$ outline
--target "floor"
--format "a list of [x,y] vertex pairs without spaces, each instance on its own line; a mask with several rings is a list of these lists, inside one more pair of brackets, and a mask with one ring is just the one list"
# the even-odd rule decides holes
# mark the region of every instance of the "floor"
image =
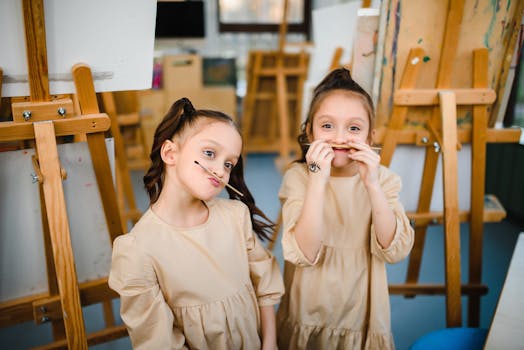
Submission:
[[[489,328],[517,237],[519,232],[524,231],[524,227],[507,219],[498,224],[485,224],[483,260],[484,264],[482,279],[489,288],[488,294],[482,297],[480,327]],[[445,327],[445,300],[443,296],[419,296],[410,299],[395,295],[391,297],[392,328],[397,349],[403,350],[408,348],[416,339],[429,332]],[[277,195],[281,177],[274,164],[275,155],[249,155],[246,164],[246,181],[256,200],[258,206],[274,219],[278,214],[278,200]],[[0,343],[4,349],[24,349],[52,341],[48,323],[37,327],[31,321],[0,330]],[[436,226],[428,230],[420,277],[421,282],[444,282],[443,242],[442,227]],[[87,331],[92,332],[104,326],[99,304],[84,308],[84,315]],[[387,265],[389,283],[401,283],[405,277],[407,262],[406,260],[394,265]],[[461,225],[461,248],[463,280],[467,281],[468,229],[467,225]],[[132,176],[136,192],[137,202],[142,211],[147,207],[148,200],[141,184],[142,172],[134,172]],[[129,338],[123,338],[118,340],[92,347],[98,350],[118,350],[131,348]],[[281,246],[277,243],[274,252],[282,265]],[[467,300],[463,297],[463,319],[467,314],[466,306]],[[115,314],[118,315],[119,302],[115,299],[114,304]]]

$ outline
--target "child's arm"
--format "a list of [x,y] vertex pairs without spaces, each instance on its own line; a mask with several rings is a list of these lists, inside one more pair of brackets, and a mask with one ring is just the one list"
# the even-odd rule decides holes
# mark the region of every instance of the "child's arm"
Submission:
[[134,349],[185,349],[185,338],[182,332],[173,326],[174,318],[172,310],[165,301],[151,263],[146,255],[138,248],[134,237],[130,235],[124,235],[117,238],[114,242],[111,269],[108,282],[110,287],[120,295],[120,310],[122,319],[125,323]]
[[322,244],[324,231],[323,213],[325,192],[330,175],[331,163],[334,155],[331,147],[326,143],[322,141],[315,141],[311,144],[306,156],[308,164],[315,162],[320,169],[316,172],[310,172],[308,178],[302,210],[300,215],[295,225],[294,232],[296,242],[306,258],[311,262],[315,261]]
[[262,340],[262,350],[277,349],[276,326],[276,320],[274,306],[270,305],[271,306],[261,306],[260,309],[261,322]]
[[405,258],[411,250],[414,240],[414,231],[402,205],[399,200],[399,195],[401,188],[401,180],[399,176],[385,168],[381,170],[380,185],[383,193],[393,213],[395,220],[395,231],[394,229],[392,240],[387,248],[383,247],[379,240],[376,230],[375,223],[373,223],[371,233],[371,253],[388,263],[395,263]]
[[372,210],[372,221],[374,225],[376,237],[379,243],[382,248],[388,248],[393,240],[396,227],[396,218],[393,211],[389,205],[386,197],[379,183],[368,186],[367,189],[371,204]]
[[348,145],[354,148],[350,153],[349,157],[355,161],[357,161],[359,174],[367,190],[372,209],[372,221],[374,225],[377,239],[382,248],[388,248],[393,240],[396,227],[396,218],[394,213],[388,202],[385,194],[380,184],[379,178],[380,156],[369,147],[369,145],[361,143],[349,143]]
[[306,258],[312,263],[317,256],[323,240],[323,218],[324,196],[326,184],[319,176],[314,176],[309,176],[307,184],[305,196],[301,213],[297,221],[293,230],[296,242]]

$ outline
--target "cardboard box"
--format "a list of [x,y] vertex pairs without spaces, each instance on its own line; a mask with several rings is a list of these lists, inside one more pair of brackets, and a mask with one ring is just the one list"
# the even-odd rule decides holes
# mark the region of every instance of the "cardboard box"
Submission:
[[166,102],[167,108],[177,100],[183,97],[187,97],[192,103],[196,109],[211,109],[220,111],[225,113],[232,117],[235,121],[237,116],[236,103],[236,92],[234,87],[230,86],[218,86],[214,87],[206,87],[198,89],[179,89],[166,91]]
[[203,87],[202,70],[202,58],[198,55],[166,55],[163,59],[162,86],[164,90],[191,89],[199,89]]
[[154,135],[156,128],[167,112],[166,105],[166,93],[162,90],[144,90],[142,91],[138,91],[137,96],[139,112],[141,118],[141,122],[143,133],[148,151],[151,150]]

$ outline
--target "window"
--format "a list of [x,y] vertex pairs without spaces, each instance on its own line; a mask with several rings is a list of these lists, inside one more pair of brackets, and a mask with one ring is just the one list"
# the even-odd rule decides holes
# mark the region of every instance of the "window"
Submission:
[[[219,31],[222,32],[278,32],[282,17],[284,0],[252,0],[248,1],[240,0],[217,0]],[[288,22],[287,31],[291,33],[304,33],[308,39],[310,35],[310,26],[311,0],[288,0]]]

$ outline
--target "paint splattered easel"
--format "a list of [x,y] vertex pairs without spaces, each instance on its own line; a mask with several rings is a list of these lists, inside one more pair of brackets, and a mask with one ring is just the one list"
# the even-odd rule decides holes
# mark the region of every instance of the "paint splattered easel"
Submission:
[[[485,195],[486,143],[491,142],[519,142],[520,130],[500,130],[488,128],[489,106],[495,102],[496,94],[489,86],[490,82],[488,68],[493,65],[487,48],[471,49],[473,73],[470,88],[452,88],[455,78],[469,73],[453,71],[459,47],[459,33],[464,30],[463,24],[472,19],[463,15],[465,7],[471,9],[471,2],[463,0],[450,0],[447,9],[439,62],[437,71],[435,88],[417,88],[417,79],[420,84],[425,61],[428,57],[422,48],[411,48],[399,84],[392,97],[393,107],[390,119],[383,132],[378,134],[375,141],[382,144],[382,164],[389,165],[397,144],[413,144],[426,148],[424,166],[417,210],[409,215],[415,228],[415,245],[411,253],[405,284],[390,285],[390,293],[409,296],[442,294],[446,295],[446,321],[448,327],[462,327],[461,294],[468,295],[468,324],[472,327],[479,327],[480,296],[487,293],[487,286],[481,284],[483,223],[499,221],[505,216],[505,211],[494,197]],[[443,224],[445,239],[445,284],[419,284],[418,279],[426,230],[429,224]],[[472,143],[472,165],[470,211],[460,211],[458,205],[458,175],[457,152],[465,141]],[[470,222],[469,283],[461,285],[460,252],[460,222]],[[438,160],[442,153],[444,212],[431,212],[430,207]],[[409,129],[405,128],[410,107],[429,108],[429,114],[422,127]],[[470,130],[457,128],[458,106],[472,106],[472,124]],[[521,1],[515,10],[517,21],[508,25],[513,32],[508,45],[508,51],[512,53],[524,5]],[[396,1],[390,4],[390,11],[395,11],[400,3]],[[398,45],[398,22],[393,46]],[[402,11],[413,4],[403,2]],[[462,44],[470,45],[472,40],[462,40]],[[491,208],[485,207],[485,202],[493,204]]]

